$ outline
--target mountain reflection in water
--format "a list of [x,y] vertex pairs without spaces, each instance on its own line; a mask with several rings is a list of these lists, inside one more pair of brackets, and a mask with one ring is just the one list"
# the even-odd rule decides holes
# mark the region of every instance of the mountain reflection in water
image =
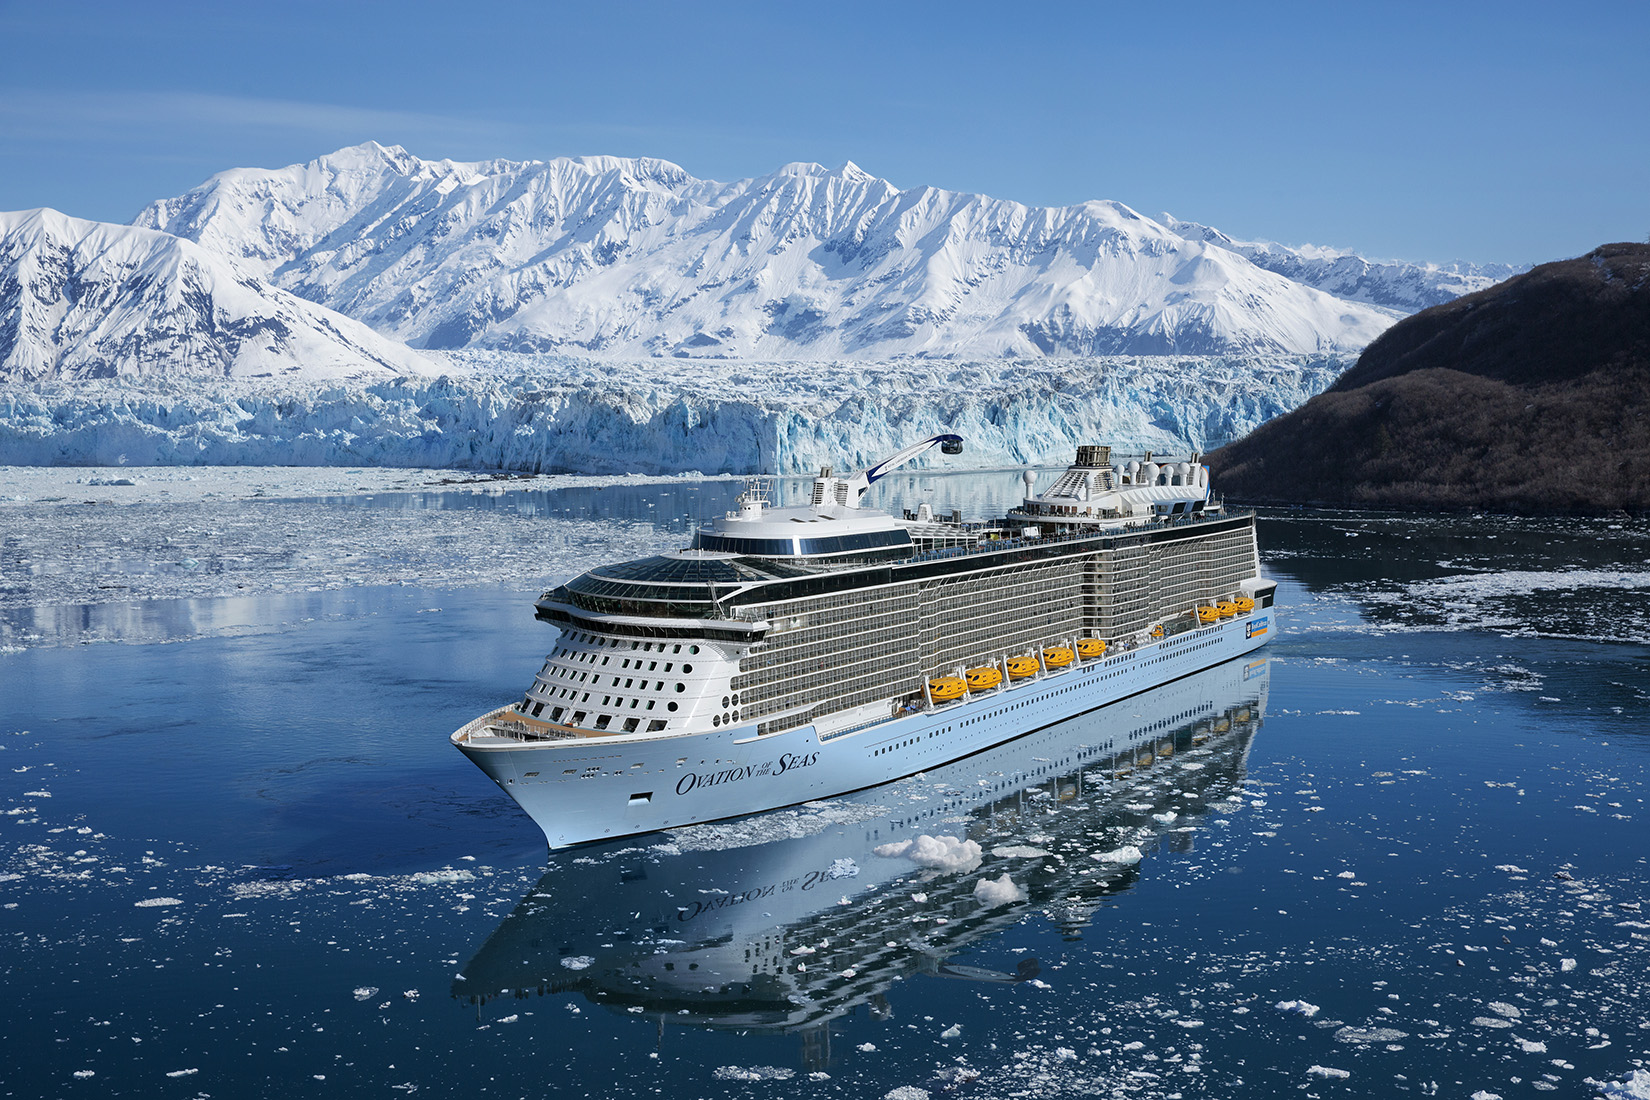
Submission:
[[1251,736],[1261,723],[1269,680],[1268,659],[1251,655],[1072,719],[931,772],[860,793],[787,810],[552,853],[547,872],[478,950],[452,985],[452,996],[482,1006],[502,997],[579,993],[597,1004],[697,1026],[782,1031],[812,1027],[867,1003],[874,1014],[889,1014],[885,992],[894,981],[916,973],[975,981],[1014,982],[1036,979],[1037,960],[1020,957],[995,970],[947,961],[1037,910],[1077,939],[1107,897],[1133,886],[1141,860],[1162,845],[1188,850],[1210,814],[1237,808]]

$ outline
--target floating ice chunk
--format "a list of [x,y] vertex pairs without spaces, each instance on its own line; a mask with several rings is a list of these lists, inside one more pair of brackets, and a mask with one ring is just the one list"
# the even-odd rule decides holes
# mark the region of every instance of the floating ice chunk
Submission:
[[926,893],[918,892],[911,895],[911,900],[919,904],[928,902],[928,896]]
[[1547,1048],[1546,1043],[1542,1041],[1529,1040],[1514,1036],[1514,1040],[1524,1053],[1547,1053]]
[[855,1049],[862,1053],[868,1053],[875,1052],[877,1048],[875,1044],[871,1042],[865,1042],[857,1045]]
[[365,1001],[376,995],[378,991],[378,987],[367,987],[363,986],[353,990],[354,999],[358,1001]]
[[1357,1044],[1371,1044],[1394,1043],[1408,1037],[1408,1033],[1393,1028],[1365,1028],[1345,1026],[1335,1031],[1335,1037],[1338,1041]]
[[802,956],[815,954],[817,949],[813,947],[804,945],[794,948],[790,953],[794,956]]
[[929,1100],[930,1094],[927,1090],[912,1086],[898,1086],[885,1094],[884,1100]]
[[1297,1014],[1307,1018],[1314,1017],[1320,1010],[1320,1006],[1301,1000],[1290,1000],[1276,1003],[1275,1008],[1283,1012]]
[[1350,1071],[1313,1064],[1307,1070],[1308,1075],[1326,1078],[1343,1079],[1350,1077]]
[[158,897],[141,900],[134,903],[134,907],[163,907],[180,905],[184,904],[183,900],[170,897]]
[[1119,848],[1104,852],[1092,853],[1092,858],[1103,863],[1120,864],[1139,863],[1143,858],[1143,854],[1137,846],[1131,845],[1126,845]]
[[795,1071],[789,1068],[769,1066],[738,1067],[734,1066],[722,1066],[714,1070],[713,1075],[716,1079],[742,1081],[787,1080],[794,1076]]
[[856,877],[861,870],[852,858],[839,858],[834,861],[827,873],[827,878],[836,879],[847,877]]
[[1179,816],[1177,812],[1173,811],[1166,811],[1161,813],[1153,814],[1153,819],[1163,824],[1169,824],[1176,820]]
[[1049,855],[1048,851],[1027,845],[1011,845],[993,848],[990,853],[996,858],[1036,858]]
[[168,1071],[165,1075],[169,1078],[178,1078],[193,1075],[199,1072],[198,1068],[187,1068],[173,1071]]
[[941,1032],[941,1038],[946,1039],[951,1039],[959,1037],[961,1033],[961,1029],[960,1025],[955,1024]]
[[1509,1028],[1513,1026],[1510,1022],[1504,1019],[1493,1017],[1479,1016],[1472,1019],[1471,1023],[1475,1026],[1490,1028]]
[[1502,1095],[1480,1089],[1474,1092],[1471,1097],[1471,1100],[1503,1100]]
[[983,878],[977,882],[973,896],[984,905],[991,906],[1005,904],[1021,900],[1026,896],[1024,891],[1012,882],[1009,874],[1005,872],[1000,878],[995,880]]
[[913,841],[901,841],[879,846],[874,849],[875,854],[887,858],[905,857],[917,865],[947,872],[959,872],[972,870],[980,864],[983,852],[978,842],[951,836],[936,837],[922,834]]
[[1523,1014],[1519,1008],[1507,1003],[1498,1001],[1489,1003],[1487,1007],[1499,1016],[1511,1019],[1520,1019]]
[[1528,874],[1528,871],[1513,864],[1502,864],[1495,867],[1496,870],[1512,874]]
[[73,1076],[79,1079],[87,1079],[95,1076],[95,1070],[87,1069],[74,1071]]
[[581,970],[589,967],[594,963],[594,958],[590,956],[571,956],[560,959],[560,965],[566,969],[575,970]]
[[1605,1100],[1650,1100],[1650,1071],[1634,1069],[1625,1080],[1621,1082],[1600,1082],[1599,1087]]
[[1562,972],[1569,972],[1575,970],[1578,962],[1572,958],[1562,958],[1560,962]]
[[401,996],[410,1001],[415,1001],[419,998],[420,994],[419,990],[415,989],[404,990]]
[[1074,1049],[1065,1047],[1058,1047],[1054,1052],[1054,1056],[1057,1061],[1075,1061],[1079,1058]]
[[1345,871],[1338,873],[1337,878],[1344,879],[1356,879],[1356,873],[1348,871]]
[[510,1024],[518,1021],[520,1015],[516,1014],[511,1014],[511,1015],[500,1018],[497,1022],[501,1024]]

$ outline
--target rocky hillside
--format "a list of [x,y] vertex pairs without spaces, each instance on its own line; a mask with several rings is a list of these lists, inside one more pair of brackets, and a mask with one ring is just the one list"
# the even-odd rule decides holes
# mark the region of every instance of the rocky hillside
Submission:
[[1325,393],[1211,456],[1219,486],[1232,498],[1272,503],[1334,503],[1384,507],[1474,509],[1528,513],[1650,512],[1650,244],[1610,244],[1581,258],[1543,265],[1496,286],[1425,311],[1395,325],[1364,352],[1356,365]]
[[470,348],[608,356],[830,360],[933,356],[960,358],[1125,355],[1313,355],[1357,352],[1391,323],[1397,312],[1333,296],[1256,265],[1235,250],[1181,235],[1117,202],[1099,201],[1052,209],[926,187],[903,190],[852,165],[790,164],[767,176],[727,183],[700,180],[664,160],[605,157],[463,163],[422,160],[403,149],[369,143],[284,169],[235,169],[141,212],[137,224],[187,237],[258,276],[421,349]]
[[350,319],[251,277],[204,248],[162,232],[81,220],[45,209],[0,214],[0,382],[123,377],[280,377],[315,379],[363,376],[383,378],[435,369],[424,357]]

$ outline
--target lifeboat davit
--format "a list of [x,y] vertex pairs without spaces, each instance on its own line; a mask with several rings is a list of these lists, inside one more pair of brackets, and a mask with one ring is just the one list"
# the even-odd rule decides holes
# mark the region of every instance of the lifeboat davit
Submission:
[[961,677],[940,677],[929,680],[928,684],[930,697],[936,702],[945,702],[954,700],[963,696],[968,688],[966,682]]
[[1074,660],[1074,653],[1070,648],[1063,646],[1043,648],[1042,653],[1044,664],[1052,669],[1068,667]]
[[1236,615],[1238,610],[1237,606],[1234,601],[1227,599],[1218,601],[1216,608],[1221,618],[1229,618]]
[[1039,671],[1040,665],[1036,658],[1028,656],[1020,656],[1007,659],[1006,663],[1010,680],[1022,680],[1032,677]]
[[1247,613],[1254,609],[1255,603],[1253,599],[1247,596],[1238,596],[1233,602],[1238,613]]
[[987,666],[968,670],[966,674],[966,684],[968,692],[978,692],[988,690],[997,686],[1002,682],[1003,677],[1001,671],[991,666]]
[[1077,652],[1079,657],[1085,660],[1095,659],[1103,656],[1107,648],[1107,642],[1097,639],[1080,639],[1077,643]]
[[1199,606],[1198,611],[1199,621],[1204,624],[1212,624],[1217,622],[1222,615],[1216,606]]

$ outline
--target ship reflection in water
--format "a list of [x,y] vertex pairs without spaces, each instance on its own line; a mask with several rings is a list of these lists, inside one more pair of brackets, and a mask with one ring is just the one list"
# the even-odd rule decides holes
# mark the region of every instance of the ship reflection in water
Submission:
[[665,1023],[776,1031],[811,1028],[866,1003],[874,1014],[889,1013],[884,993],[895,980],[918,973],[971,981],[1018,982],[1037,978],[1036,960],[1009,955],[1000,970],[950,963],[950,957],[1038,911],[1077,939],[1108,896],[1127,889],[1139,878],[1139,863],[1161,847],[1189,848],[1212,814],[1237,808],[1251,736],[1261,723],[1269,678],[1268,660],[1244,657],[919,776],[807,806],[552,853],[549,869],[464,967],[451,992],[481,1007],[500,998],[576,994],[617,1010],[638,1008]]

